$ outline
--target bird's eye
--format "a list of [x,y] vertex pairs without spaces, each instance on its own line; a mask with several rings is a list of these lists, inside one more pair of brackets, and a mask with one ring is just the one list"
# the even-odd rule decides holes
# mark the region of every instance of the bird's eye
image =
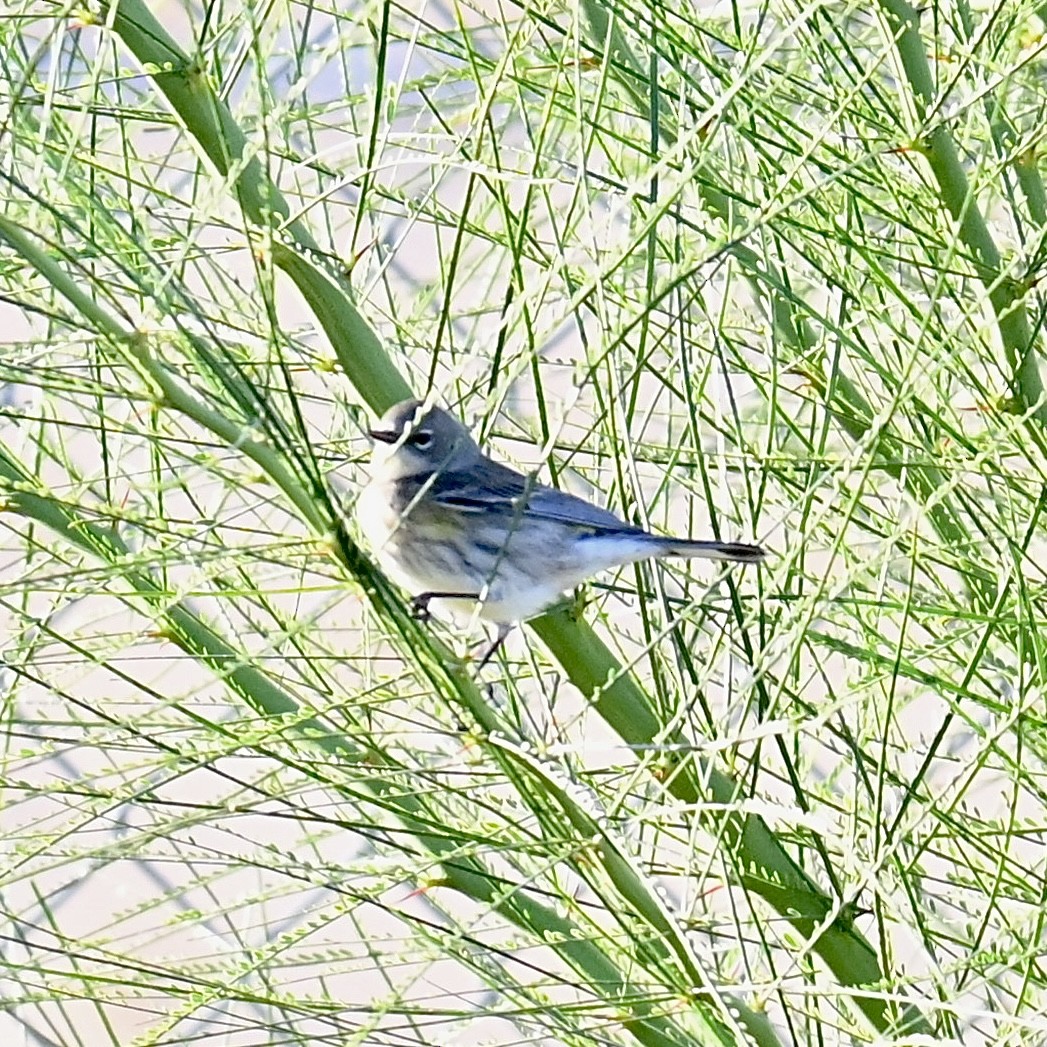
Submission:
[[414,432],[408,439],[408,442],[414,446],[421,448],[428,446],[431,442],[432,438],[432,433],[423,430]]

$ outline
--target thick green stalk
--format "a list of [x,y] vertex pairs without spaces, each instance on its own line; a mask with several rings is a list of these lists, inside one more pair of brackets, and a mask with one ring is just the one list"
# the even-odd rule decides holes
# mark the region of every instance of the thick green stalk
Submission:
[[[666,788],[681,803],[694,809],[713,837],[720,839],[741,883],[770,904],[792,924],[844,985],[868,987],[880,983],[883,977],[875,949],[853,925],[849,905],[831,900],[792,858],[759,815],[736,813],[734,809],[747,795],[740,785],[706,761],[689,753],[665,771]],[[667,732],[642,691],[595,634],[586,628],[582,647],[578,627],[565,611],[548,614],[534,623],[535,630],[581,692],[593,701],[596,710],[631,745],[639,747],[663,746],[668,753],[688,753],[690,741],[678,731]],[[915,1008],[907,1008],[897,1025],[891,1020],[885,1000],[860,994],[854,1001],[873,1025],[883,1030],[893,1026],[913,1032],[930,1029]]]
[[[787,853],[761,818],[729,814],[705,815],[705,820],[722,819],[717,827],[734,858],[739,877],[747,887],[767,900],[803,934],[843,985],[868,987],[883,982],[883,973],[874,947],[853,927],[845,906],[831,901]],[[633,744],[686,744],[681,737],[667,738],[641,690],[619,668],[610,653],[593,633],[583,648],[566,612],[534,622],[536,631],[584,694],[598,696],[597,710]],[[798,359],[809,359],[817,342],[814,334],[786,291],[787,282],[748,246],[731,240],[724,249],[736,261],[758,294],[764,284],[771,295],[771,314],[776,334],[794,349]],[[582,0],[594,47],[605,50],[620,81],[643,116],[652,117],[652,106],[642,88],[648,78],[611,11],[597,0]],[[707,788],[712,791],[715,802],[728,810],[745,795],[729,777],[690,759],[675,770],[668,787],[677,798],[699,809]],[[714,187],[717,179],[701,164],[693,181],[706,209],[729,225],[735,220],[727,197]],[[884,1000],[860,994],[854,1001],[874,1027],[882,1031],[893,1025]],[[846,400],[850,416],[872,418],[872,412],[853,383],[837,381],[836,394]],[[907,1008],[900,1022],[907,1031],[930,1033],[930,1026],[914,1008]],[[675,139],[670,114],[658,110],[658,132],[670,145]]]
[[410,389],[383,349],[377,336],[353,303],[347,281],[329,257],[325,256],[301,218],[292,219],[289,205],[260,162],[228,108],[212,88],[202,65],[185,54],[164,30],[143,0],[117,0],[104,10],[112,28],[147,71],[218,173],[227,178],[251,225],[272,231],[273,261],[293,282],[311,307],[329,339],[343,370],[369,405],[378,412],[411,394]]
[[[248,218],[255,224],[274,225],[274,217],[286,219],[291,211],[255,157],[245,156],[246,140],[200,70],[166,35],[141,0],[121,0],[111,7],[113,28],[145,67],[218,171],[229,176]],[[378,410],[407,394],[407,389],[373,333],[349,299],[344,283],[306,257],[316,253],[316,244],[296,220],[285,225],[293,243],[273,242],[274,263],[290,275],[322,323],[347,374],[370,405]],[[536,621],[535,628],[575,681],[605,681],[612,672],[620,681],[596,707],[625,739],[650,741],[662,735],[639,686],[626,677],[590,629],[560,614]],[[747,882],[783,912],[801,913],[799,926],[815,928],[834,911],[831,901],[803,874],[762,822],[752,819],[749,832],[733,831],[739,869],[758,869]],[[813,943],[835,972],[851,972],[845,984],[866,984],[881,977],[870,947],[849,928],[836,928],[832,920]],[[740,245],[734,250],[753,274],[761,262],[750,248]],[[775,309],[776,325],[795,324],[791,308]],[[867,1010],[877,1027],[884,1028],[883,1008],[871,1002]],[[737,788],[722,777],[723,800],[726,804],[737,799]],[[684,792],[696,804],[702,795],[696,775]],[[674,778],[683,781],[690,776],[678,773]]]
[[[1011,373],[1013,395],[1042,424],[1047,423],[1047,410],[1041,359],[1035,344],[1024,301],[1026,287],[1004,271],[999,251],[978,204],[946,123],[938,117],[924,136],[918,147],[928,162],[937,183],[943,204],[956,224],[959,238],[969,252],[979,278],[987,290],[997,321],[997,327]],[[905,0],[880,0],[880,5],[895,42],[919,121],[926,122],[935,102],[934,82],[927,56],[927,48],[919,29],[920,14]]]
[[[303,715],[297,702],[208,626],[185,601],[179,600],[146,571],[136,566],[137,558],[115,531],[81,517],[40,485],[0,446],[0,497],[4,510],[43,525],[72,547],[81,550],[117,572],[132,599],[146,604],[168,638],[188,654],[207,665],[262,717],[286,719],[303,740],[352,765],[366,765],[369,771],[354,783],[370,790],[441,864],[441,880],[449,887],[505,916],[508,920],[550,944],[592,989],[623,1013],[622,1024],[646,1047],[684,1047],[691,1042],[675,1023],[657,1011],[599,947],[572,921],[533,899],[524,886],[504,883],[504,877],[492,875],[476,858],[463,855],[459,844],[452,836],[437,829],[420,799],[397,786],[399,767],[382,765],[380,752],[360,746],[322,720]],[[727,1034],[717,1020],[703,1016],[711,1033],[705,1043],[733,1044],[741,1041]],[[776,1036],[759,1041],[767,1047],[778,1047]],[[759,1028],[760,1018],[753,1014],[752,1024]]]
[[[206,402],[152,355],[148,338],[127,328],[72,280],[57,259],[59,248],[46,251],[16,224],[0,216],[0,237],[18,251],[116,350],[127,355],[156,390],[161,405],[177,411],[245,453],[265,471],[321,539],[329,537],[329,521],[277,452],[267,445],[244,435],[243,427]],[[289,715],[299,708],[215,634],[183,602],[173,602],[149,576],[122,563],[130,553],[116,534],[98,526],[69,523],[68,512],[39,492],[33,480],[0,452],[0,481],[8,492],[8,505],[44,523],[75,544],[124,568],[129,588],[154,605],[154,613],[165,622],[167,636],[221,674],[246,701],[265,715]],[[503,723],[463,666],[438,642],[433,633],[411,618],[389,585],[339,532],[336,553],[401,640],[401,645],[435,689],[451,702],[466,707],[486,734],[500,731]],[[638,994],[634,1003],[637,1038],[643,1043],[668,1044],[687,1042],[663,1038],[662,1021]],[[296,724],[305,738],[322,740],[327,750],[359,758],[359,751],[310,718]],[[720,1002],[708,996],[696,1001],[698,1019],[705,1023],[710,1042],[729,1044],[735,1039],[710,1006]],[[777,1047],[777,1038],[761,1017],[733,999],[730,1006],[741,1016],[747,1030],[765,1047]],[[612,881],[617,864],[615,855],[606,852],[600,859]],[[469,896],[499,908],[489,886],[487,895],[469,891]],[[471,872],[467,882],[487,884],[487,877]],[[666,935],[662,920],[651,928],[657,938]],[[451,884],[462,880],[461,868],[446,877]],[[570,813],[575,822],[586,820],[580,807]],[[422,832],[423,822],[415,816],[408,827]],[[570,794],[564,794],[568,808],[574,801]]]
[[610,828],[611,823],[602,813],[593,810],[591,800],[588,805],[574,802],[570,785],[538,759],[529,748],[492,738],[491,742],[507,752],[536,779],[542,782],[548,795],[559,804],[581,839],[598,839],[603,866],[622,897],[659,935],[659,944],[672,954],[691,980],[693,997],[712,1001],[727,1012],[730,1033],[741,1036],[744,1030],[734,1022],[734,1013],[743,1024],[745,1032],[759,1044],[778,1041],[767,1018],[739,1005],[737,1000],[724,994],[710,979],[666,902],[658,893],[649,876]]

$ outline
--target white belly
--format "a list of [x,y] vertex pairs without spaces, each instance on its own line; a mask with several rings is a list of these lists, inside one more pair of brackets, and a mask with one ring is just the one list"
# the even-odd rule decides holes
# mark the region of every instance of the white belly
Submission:
[[[433,592],[474,593],[476,598],[433,600],[433,609],[439,613],[441,609],[466,618],[477,615],[482,619],[501,624],[523,621],[535,616],[557,601],[561,594],[581,581],[576,571],[565,572],[559,556],[519,557],[513,547],[513,536],[507,539],[509,548],[498,550],[494,556],[477,556],[471,565],[464,563],[460,555],[440,542],[413,539],[415,529],[404,522],[390,504],[386,493],[379,485],[369,484],[358,498],[355,513],[362,534],[382,569],[391,580],[414,596]],[[551,537],[561,540],[567,536],[558,527]],[[475,523],[466,516],[462,522],[467,527]]]
[[562,594],[602,570],[652,555],[652,546],[642,538],[602,536],[581,537],[580,530],[551,521],[527,520],[525,534],[506,530],[503,523],[479,514],[464,514],[457,521],[475,540],[468,544],[443,521],[440,527],[427,532],[424,511],[413,522],[409,513],[405,521],[390,503],[386,489],[372,483],[362,492],[355,511],[361,530],[387,576],[414,596],[429,593],[469,593],[468,599],[434,601],[434,609],[444,608],[457,614],[472,615],[503,625],[531,619],[557,601]]

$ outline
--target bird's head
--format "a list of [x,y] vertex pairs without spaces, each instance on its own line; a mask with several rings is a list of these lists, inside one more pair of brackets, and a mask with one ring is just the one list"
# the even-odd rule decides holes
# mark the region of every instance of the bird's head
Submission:
[[438,407],[427,407],[420,400],[408,399],[388,409],[368,432],[375,444],[372,454],[372,473],[375,478],[390,481],[441,471],[453,471],[470,466],[482,453],[465,426],[452,415]]

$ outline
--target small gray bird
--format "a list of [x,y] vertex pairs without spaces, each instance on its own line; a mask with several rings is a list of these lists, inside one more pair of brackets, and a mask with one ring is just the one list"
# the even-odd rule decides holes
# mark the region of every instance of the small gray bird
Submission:
[[389,409],[369,432],[376,442],[372,457],[372,479],[358,500],[356,512],[362,530],[389,577],[414,595],[413,607],[417,617],[428,618],[428,605],[434,599],[446,600],[451,609],[478,610],[479,617],[497,624],[497,637],[480,662],[481,667],[492,657],[514,624],[532,618],[556,602],[562,594],[600,571],[652,557],[674,556],[757,563],[766,555],[761,547],[748,544],[663,537],[624,522],[609,511],[541,483],[485,456],[462,423],[445,411],[410,398]]

